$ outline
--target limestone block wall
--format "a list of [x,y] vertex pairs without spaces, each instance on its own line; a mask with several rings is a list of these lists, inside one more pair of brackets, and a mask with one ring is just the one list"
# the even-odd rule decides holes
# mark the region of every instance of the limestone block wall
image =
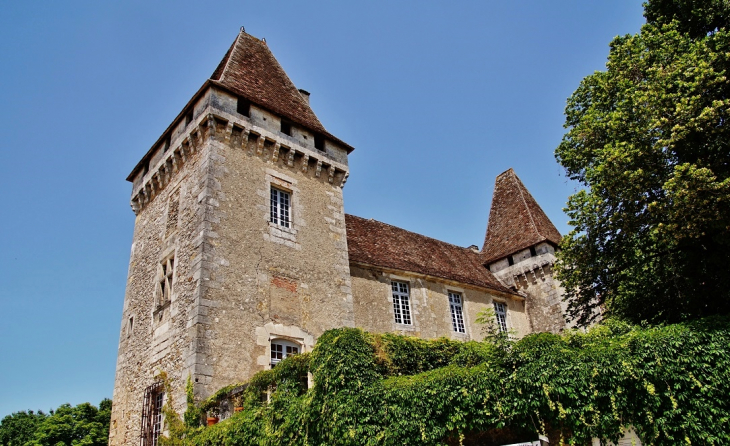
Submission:
[[[177,151],[175,165],[169,159],[172,152],[155,157],[155,168],[144,176],[155,186],[148,186],[144,206],[137,210],[121,325],[109,444],[116,445],[139,445],[140,427],[144,390],[156,381],[155,375],[163,370],[178,382],[183,380],[193,371],[185,361],[190,355],[196,328],[191,325],[199,289],[200,247],[201,241],[199,237],[204,215],[199,204],[199,195],[205,182],[203,172],[209,150],[203,145],[194,149],[190,147],[181,155]],[[172,292],[166,299],[158,290],[162,266],[169,259],[173,259]],[[166,159],[169,170],[152,180]],[[140,178],[134,192],[141,193],[144,180]],[[173,396],[179,404],[184,402],[182,391]],[[196,122],[188,126],[190,131],[200,131]]]
[[[144,393],[160,371],[166,372],[171,381],[176,410],[184,410],[184,385],[189,376],[193,381],[198,401],[227,384],[249,379],[254,372],[270,366],[269,341],[279,338],[298,343],[303,351],[311,349],[318,335],[328,328],[354,325],[341,190],[347,178],[346,150],[328,141],[323,152],[278,131],[278,126],[256,124],[274,119],[262,109],[247,117],[235,113],[235,97],[211,87],[169,128],[134,171],[131,203],[136,219],[121,329],[109,444],[139,444]],[[291,193],[292,228],[284,228],[269,223],[271,185]],[[166,280],[165,287],[173,293],[160,292],[160,282]],[[298,128],[299,136],[306,141],[306,132]]]
[[490,265],[490,268],[498,279],[507,286],[515,289],[525,295],[526,310],[530,322],[531,332],[560,332],[567,326],[564,317],[567,308],[566,303],[562,301],[564,290],[560,282],[553,277],[553,266],[555,262],[554,250],[543,247],[539,247],[537,256],[530,256],[529,250],[518,257],[520,260],[509,266],[503,261]]
[[[475,323],[478,314],[481,310],[492,308],[495,301],[506,303],[508,308],[507,317],[508,328],[514,331],[516,337],[521,337],[531,332],[523,300],[521,298],[474,287],[469,285],[446,281],[405,272],[387,271],[370,265],[350,264],[350,271],[352,278],[352,291],[354,306],[355,325],[365,330],[373,332],[393,332],[430,339],[441,337],[464,340],[479,340],[483,338],[481,325]],[[409,283],[412,325],[395,324],[391,284],[392,280]],[[466,333],[461,335],[453,330],[448,292],[461,293]]]
[[[270,127],[259,127],[255,113],[250,119],[216,109],[217,117],[228,121],[225,126],[221,124],[211,143],[212,150],[209,174],[214,187],[209,198],[211,207],[208,231],[210,241],[206,248],[205,292],[204,297],[207,324],[204,332],[200,333],[198,359],[209,367],[210,380],[196,386],[196,393],[203,398],[230,383],[247,380],[256,372],[270,367],[270,340],[283,339],[298,343],[303,351],[310,350],[319,335],[327,329],[354,325],[342,195],[342,185],[347,172],[346,166],[320,152],[298,144],[290,138],[283,138]],[[270,192],[272,187],[290,193],[291,228],[286,228],[270,222]],[[215,97],[222,102],[227,98]]]

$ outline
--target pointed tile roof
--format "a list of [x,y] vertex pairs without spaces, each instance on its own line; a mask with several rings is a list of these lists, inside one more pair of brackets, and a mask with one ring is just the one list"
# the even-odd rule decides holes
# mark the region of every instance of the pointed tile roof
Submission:
[[289,78],[272,53],[265,42],[241,31],[209,80],[213,83],[249,100],[253,103],[290,120],[308,129],[321,134],[343,145],[350,152],[355,149],[327,132],[310,107],[309,104]]
[[544,241],[557,245],[560,241],[561,235],[511,168],[497,176],[493,196],[486,236],[482,251],[485,264],[495,261]]
[[470,249],[457,246],[377,221],[345,214],[349,261],[432,276],[512,294],[514,293],[502,285],[482,263],[481,254]]

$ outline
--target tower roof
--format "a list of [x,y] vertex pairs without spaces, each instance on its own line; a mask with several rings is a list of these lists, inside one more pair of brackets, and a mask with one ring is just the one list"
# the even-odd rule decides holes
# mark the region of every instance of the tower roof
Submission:
[[251,101],[251,102],[315,132],[320,133],[344,146],[348,153],[355,149],[332,135],[326,130],[312,110],[306,100],[289,78],[264,41],[241,31],[216,69],[210,79],[211,83],[226,89]]
[[493,196],[485,241],[482,251],[485,263],[500,259],[544,241],[557,245],[560,241],[561,235],[511,168],[496,177]]

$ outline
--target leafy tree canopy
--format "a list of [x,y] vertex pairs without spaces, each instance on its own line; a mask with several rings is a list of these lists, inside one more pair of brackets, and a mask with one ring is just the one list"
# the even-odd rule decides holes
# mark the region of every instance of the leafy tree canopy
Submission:
[[38,426],[48,416],[40,410],[36,414],[32,410],[16,412],[3,418],[0,422],[0,445],[7,446],[21,446],[32,439]]
[[98,408],[88,403],[83,403],[73,407],[68,404],[62,405],[49,414],[29,412],[17,412],[5,417],[0,424],[0,445],[5,446],[103,446],[108,444],[109,426],[111,415],[111,400],[105,399],[100,403]]
[[730,83],[727,76],[730,65],[730,1],[652,0],[644,4],[647,22],[638,34],[617,37],[611,42],[606,71],[586,76],[568,101],[565,126],[568,130],[556,151],[556,158],[570,177],[587,187],[569,198],[566,210],[575,229],[563,239],[558,274],[566,289],[570,315],[584,326],[594,320],[600,306],[605,314],[631,321],[670,322],[730,312],[730,151],[729,111]]

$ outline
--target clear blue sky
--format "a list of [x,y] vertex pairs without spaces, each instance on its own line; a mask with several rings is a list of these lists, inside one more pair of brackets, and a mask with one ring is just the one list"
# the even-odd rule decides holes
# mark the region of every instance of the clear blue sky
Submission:
[[0,417],[17,410],[54,408],[63,403],[97,402],[112,395],[121,314],[134,219],[129,203],[130,185],[123,179],[214,69],[243,24],[249,33],[264,38],[295,84],[311,92],[312,107],[328,130],[357,148],[350,158],[351,176],[345,188],[346,212],[386,222],[462,246],[482,245],[495,176],[512,166],[561,232],[569,230],[561,208],[576,186],[565,179],[552,154],[563,134],[565,101],[584,76],[604,68],[610,40],[617,35],[637,32],[643,22],[641,0],[416,2],[264,1],[89,1],[4,2],[0,21],[0,177],[4,200],[0,221]]

